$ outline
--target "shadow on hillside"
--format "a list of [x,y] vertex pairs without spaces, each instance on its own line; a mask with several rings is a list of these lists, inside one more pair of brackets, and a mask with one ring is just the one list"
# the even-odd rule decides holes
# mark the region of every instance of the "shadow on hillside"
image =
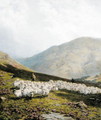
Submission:
[[9,97],[9,99],[15,100],[19,100],[24,99],[26,101],[27,100],[28,101],[29,100],[36,99],[40,98],[39,99],[47,97],[48,96],[35,96],[33,97]]
[[0,70],[2,70],[8,72],[13,73],[13,76],[11,77],[18,77],[22,79],[28,79],[26,80],[33,79],[32,77],[32,73],[34,73],[23,69],[20,69],[8,64],[5,65],[0,65]]
[[[20,69],[11,65],[7,64],[3,65],[0,65],[0,70],[1,70],[15,74],[13,76],[13,77],[17,77],[28,80],[34,80],[45,81],[49,81],[50,79],[54,80],[58,80],[69,81],[70,83],[70,80],[68,79],[62,78],[57,76],[49,75],[42,73],[33,72],[22,69]],[[36,79],[34,79],[33,75],[34,73],[34,75]]]
[[56,93],[56,95],[62,97],[62,98],[71,100],[73,102],[77,102],[82,101],[87,105],[99,107],[101,107],[101,94],[92,94],[88,95],[90,94],[87,95],[81,94],[77,92],[69,91],[65,90],[61,90],[61,93]]

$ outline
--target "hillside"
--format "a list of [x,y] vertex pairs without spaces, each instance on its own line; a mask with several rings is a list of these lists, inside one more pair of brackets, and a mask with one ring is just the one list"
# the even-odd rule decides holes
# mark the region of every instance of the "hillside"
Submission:
[[54,46],[44,51],[43,52],[29,58],[20,60],[18,61],[20,62],[26,66],[39,72],[41,72],[66,78],[79,78],[87,76],[93,76],[97,75],[101,73],[101,53],[100,55],[101,49],[101,40],[93,38],[81,37],[83,38],[79,38],[72,41],[58,46]]
[[0,67],[3,66],[7,67],[6,66],[6,65],[10,65],[17,68],[22,69],[30,70],[30,69],[22,65],[16,61],[7,54],[3,52],[0,51]]
[[[25,81],[31,83],[32,81],[34,85],[34,83],[32,77],[33,71],[16,62],[16,61],[11,58],[6,54],[1,52],[0,55],[0,120],[48,120],[47,117],[49,118],[52,117],[52,119],[56,119],[56,117],[60,119],[61,120],[65,119],[74,120],[100,120],[101,110],[101,99],[100,101],[101,94],[89,94],[87,95],[73,91],[65,90],[51,91],[48,96],[34,96],[33,98],[27,97],[23,97],[17,98],[14,94],[15,89],[13,85],[13,83],[17,80]],[[64,79],[59,77],[47,75],[46,74],[38,73],[35,72],[34,74],[36,75],[37,79],[38,80],[34,82],[45,81],[45,85],[47,80],[48,82],[50,79],[57,80],[62,80],[66,81],[69,79]]]
[[19,77],[25,79],[32,79],[32,76],[33,70],[32,70],[27,67],[26,67],[18,62],[12,58],[7,54],[3,52],[0,52],[0,71],[4,71],[7,72],[12,73],[12,77]]

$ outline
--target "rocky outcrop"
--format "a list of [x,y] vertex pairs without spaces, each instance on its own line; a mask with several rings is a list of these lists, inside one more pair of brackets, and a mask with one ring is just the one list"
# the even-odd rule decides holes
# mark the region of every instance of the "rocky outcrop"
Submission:
[[0,98],[0,102],[3,102],[7,99],[5,97],[1,96]]
[[75,120],[71,117],[67,117],[59,113],[55,113],[51,112],[50,114],[42,114],[42,117],[46,120]]

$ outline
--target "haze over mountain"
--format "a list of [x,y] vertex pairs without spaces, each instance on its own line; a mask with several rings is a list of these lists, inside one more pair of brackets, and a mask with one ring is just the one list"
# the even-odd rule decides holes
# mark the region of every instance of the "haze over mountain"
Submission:
[[54,46],[50,48],[45,51],[41,52],[41,53],[26,59],[19,60],[20,62],[28,67],[29,67],[39,72],[45,73],[62,77],[69,78],[80,78],[86,76],[92,76],[97,75],[101,73],[101,40],[99,39],[92,38],[88,37],[81,37],[83,38],[79,38],[72,41],[58,46]]

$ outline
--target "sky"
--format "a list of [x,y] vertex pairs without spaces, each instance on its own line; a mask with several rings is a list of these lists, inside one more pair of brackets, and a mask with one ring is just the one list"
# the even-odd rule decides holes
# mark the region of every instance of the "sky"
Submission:
[[6,52],[7,53],[12,56],[17,57],[29,57],[34,55],[52,46],[61,44],[83,36],[93,37],[97,38],[101,38],[101,0],[0,0],[0,51]]

